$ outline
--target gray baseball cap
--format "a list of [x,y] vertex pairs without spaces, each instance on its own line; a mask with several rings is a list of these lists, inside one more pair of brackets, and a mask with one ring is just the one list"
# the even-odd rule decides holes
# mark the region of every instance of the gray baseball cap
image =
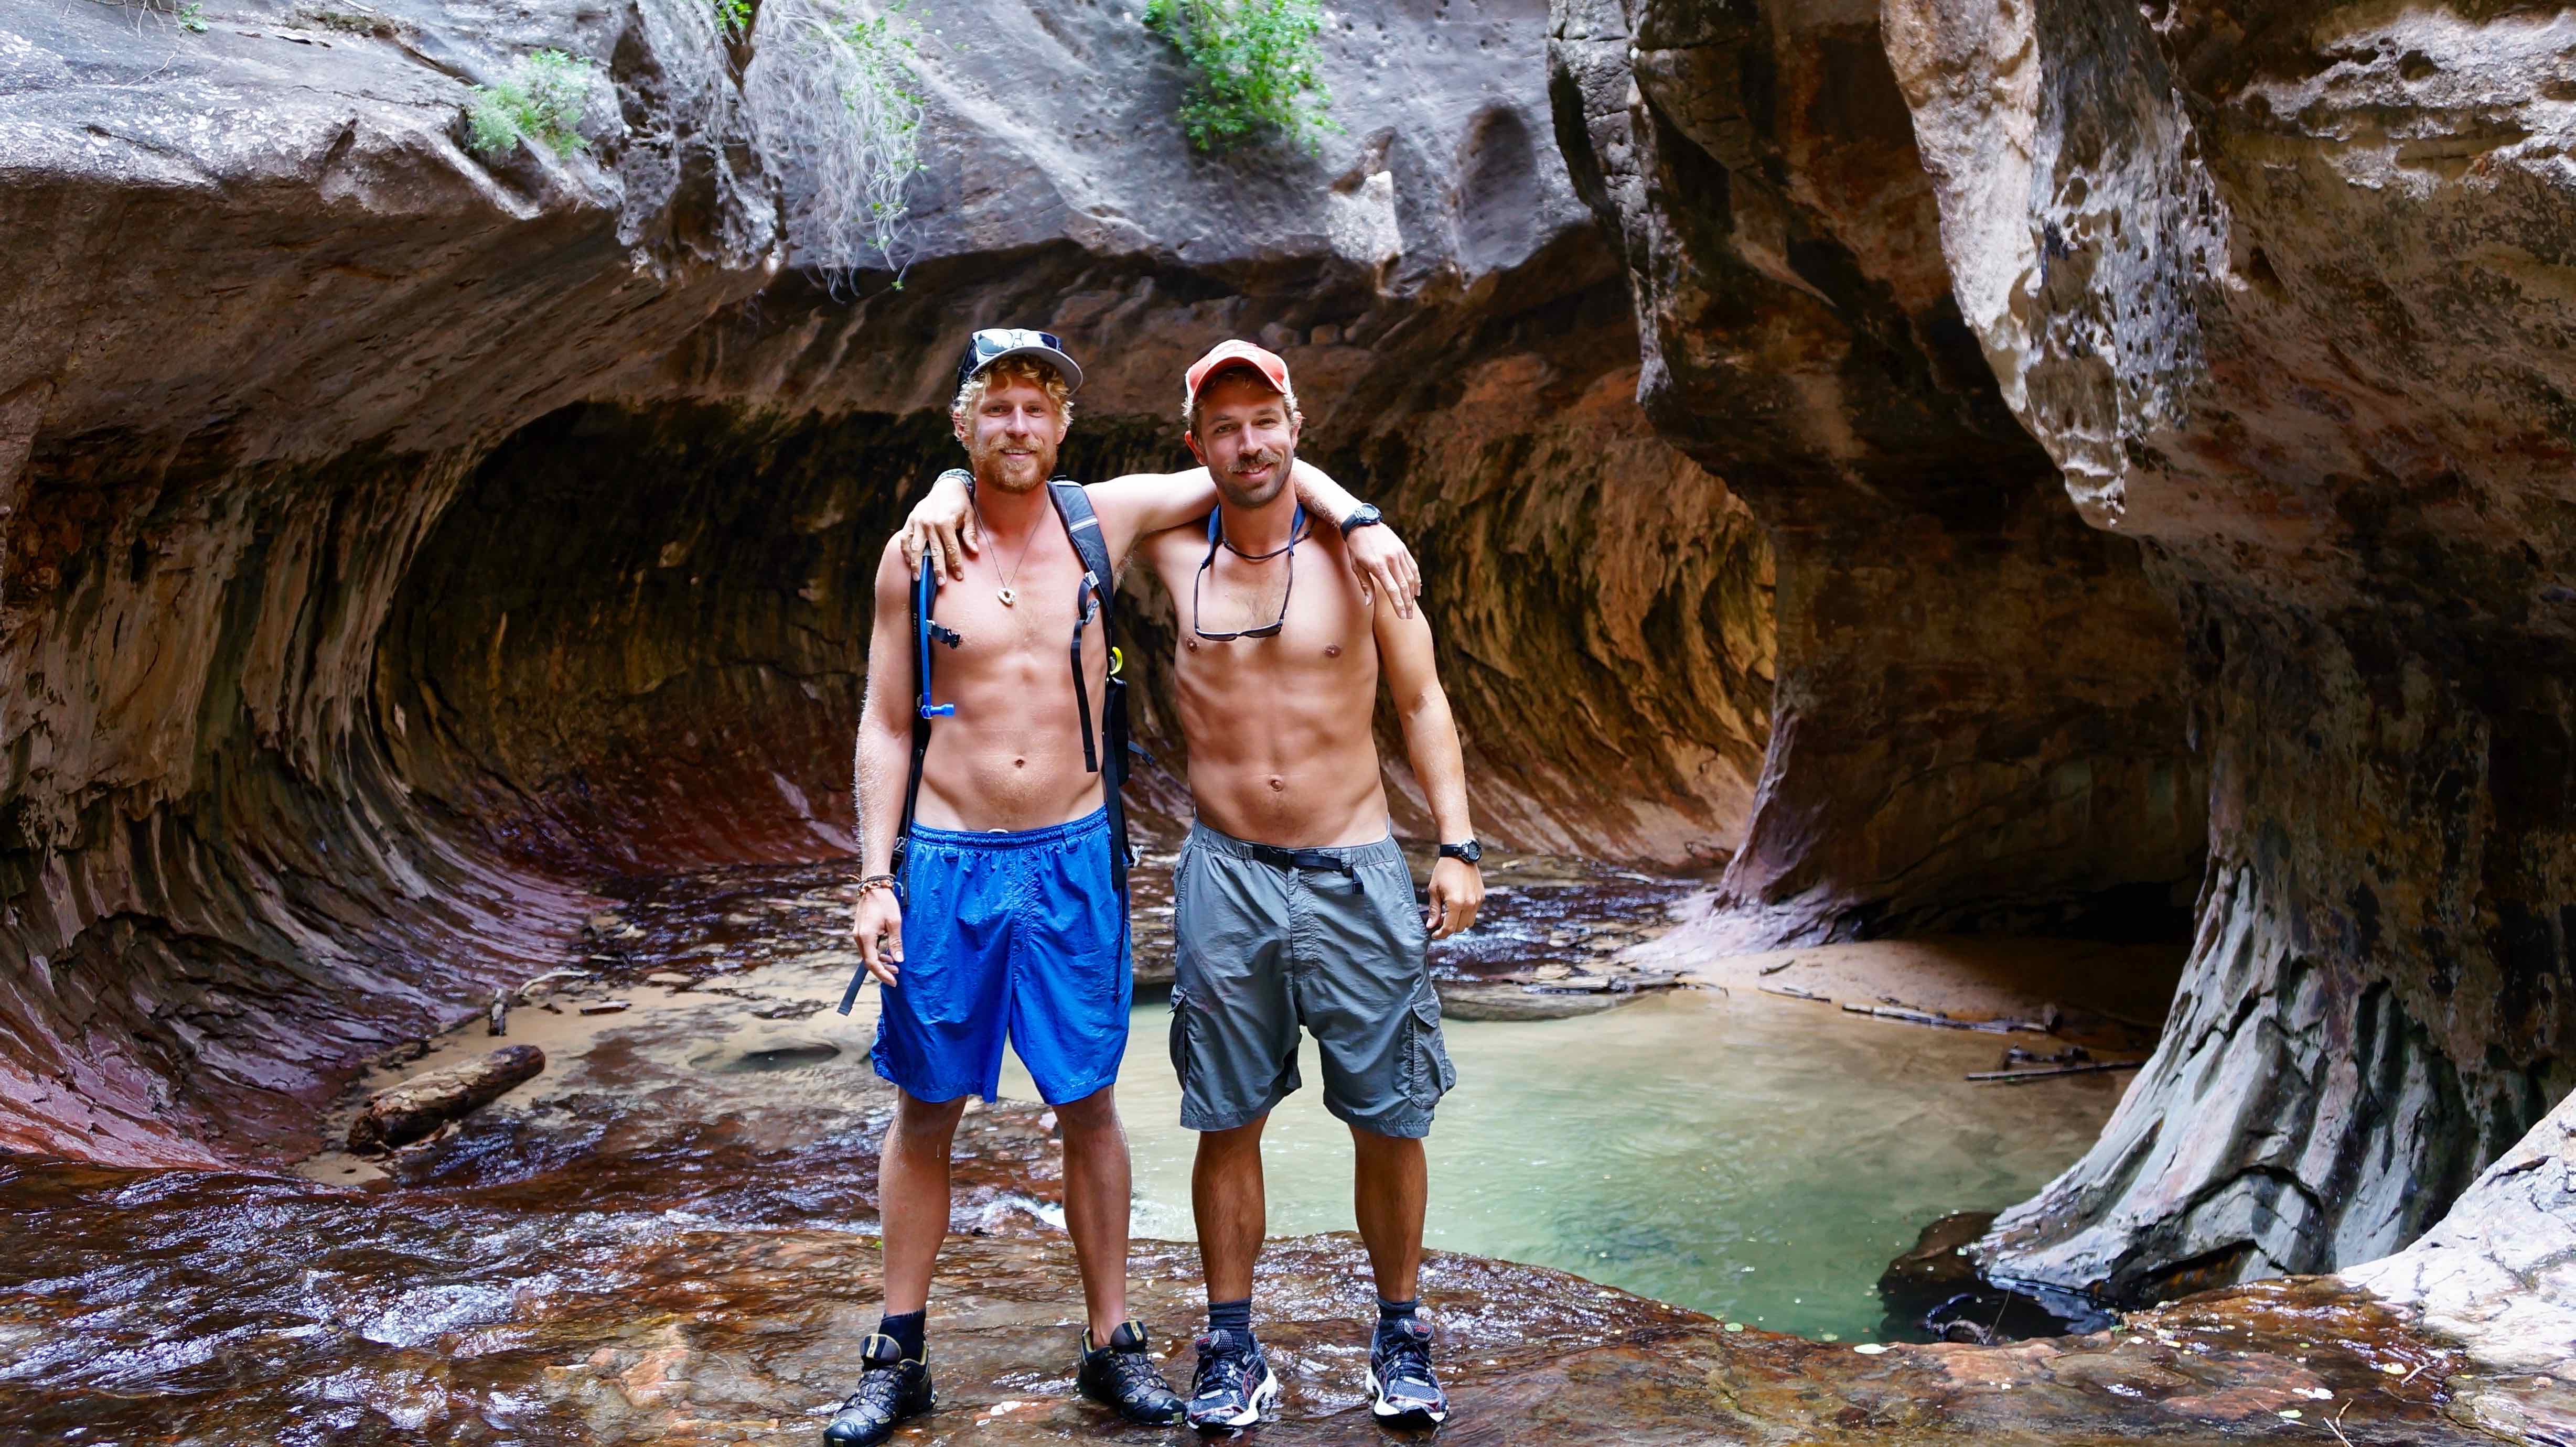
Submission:
[[1006,357],[1025,355],[1038,357],[1056,369],[1064,379],[1069,390],[1078,390],[1083,381],[1081,369],[1062,348],[1060,337],[1048,332],[1017,328],[986,328],[972,334],[960,363],[958,375],[961,384],[981,370]]

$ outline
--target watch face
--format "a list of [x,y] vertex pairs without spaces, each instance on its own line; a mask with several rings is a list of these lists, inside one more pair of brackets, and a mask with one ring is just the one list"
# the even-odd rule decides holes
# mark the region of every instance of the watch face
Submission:
[[1460,844],[1452,845],[1443,845],[1440,851],[1442,855],[1457,858],[1472,864],[1479,862],[1481,858],[1481,846],[1478,841],[1471,839]]

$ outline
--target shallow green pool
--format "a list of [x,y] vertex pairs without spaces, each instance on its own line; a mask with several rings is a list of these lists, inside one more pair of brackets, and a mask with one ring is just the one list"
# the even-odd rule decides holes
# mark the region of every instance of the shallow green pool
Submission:
[[[1974,1086],[1959,1077],[1998,1064],[2000,1038],[1858,1019],[1822,1005],[1703,992],[1658,996],[1604,1015],[1537,1023],[1450,1022],[1447,1035],[1461,1085],[1441,1106],[1431,1141],[1430,1245],[1568,1269],[1609,1284],[1775,1330],[1862,1340],[1881,1333],[1876,1276],[1929,1220],[1956,1210],[2000,1208],[2024,1197],[2083,1152],[2116,1102],[2126,1076],[2094,1074],[2023,1086]],[[1196,1136],[1179,1128],[1177,1087],[1166,1056],[1167,1004],[1139,1004],[1120,1093],[1135,1156],[1139,1236],[1192,1237],[1187,1180]],[[1352,1228],[1349,1132],[1322,1109],[1311,1040],[1300,1090],[1275,1112],[1265,1143],[1272,1234]],[[1012,1060],[1005,1095],[1034,1095]]]

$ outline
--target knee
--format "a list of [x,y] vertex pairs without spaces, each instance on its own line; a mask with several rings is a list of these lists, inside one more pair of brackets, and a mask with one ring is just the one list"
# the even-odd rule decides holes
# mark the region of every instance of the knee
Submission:
[[1399,1164],[1422,1159],[1424,1155],[1424,1142],[1421,1138],[1390,1136],[1353,1126],[1351,1130],[1356,1154],[1363,1162]]
[[1112,1088],[1105,1087],[1089,1096],[1077,1101],[1053,1107],[1062,1133],[1067,1140],[1113,1136],[1120,1132],[1120,1124]]
[[924,1102],[907,1095],[900,1096],[893,1128],[889,1133],[888,1148],[946,1153],[963,1113],[967,1098],[963,1096],[944,1102]]
[[1198,1156],[1203,1161],[1214,1163],[1258,1159],[1262,1133],[1267,1120],[1265,1116],[1229,1130],[1203,1132],[1199,1133]]

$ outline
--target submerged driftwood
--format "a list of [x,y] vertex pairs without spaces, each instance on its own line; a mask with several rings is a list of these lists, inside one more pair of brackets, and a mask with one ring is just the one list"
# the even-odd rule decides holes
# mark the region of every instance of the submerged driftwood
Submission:
[[351,1126],[347,1144],[352,1153],[369,1153],[394,1148],[423,1138],[451,1120],[457,1119],[495,1100],[515,1086],[540,1074],[546,1065],[544,1052],[533,1045],[508,1046],[474,1061],[425,1074],[376,1093]]

